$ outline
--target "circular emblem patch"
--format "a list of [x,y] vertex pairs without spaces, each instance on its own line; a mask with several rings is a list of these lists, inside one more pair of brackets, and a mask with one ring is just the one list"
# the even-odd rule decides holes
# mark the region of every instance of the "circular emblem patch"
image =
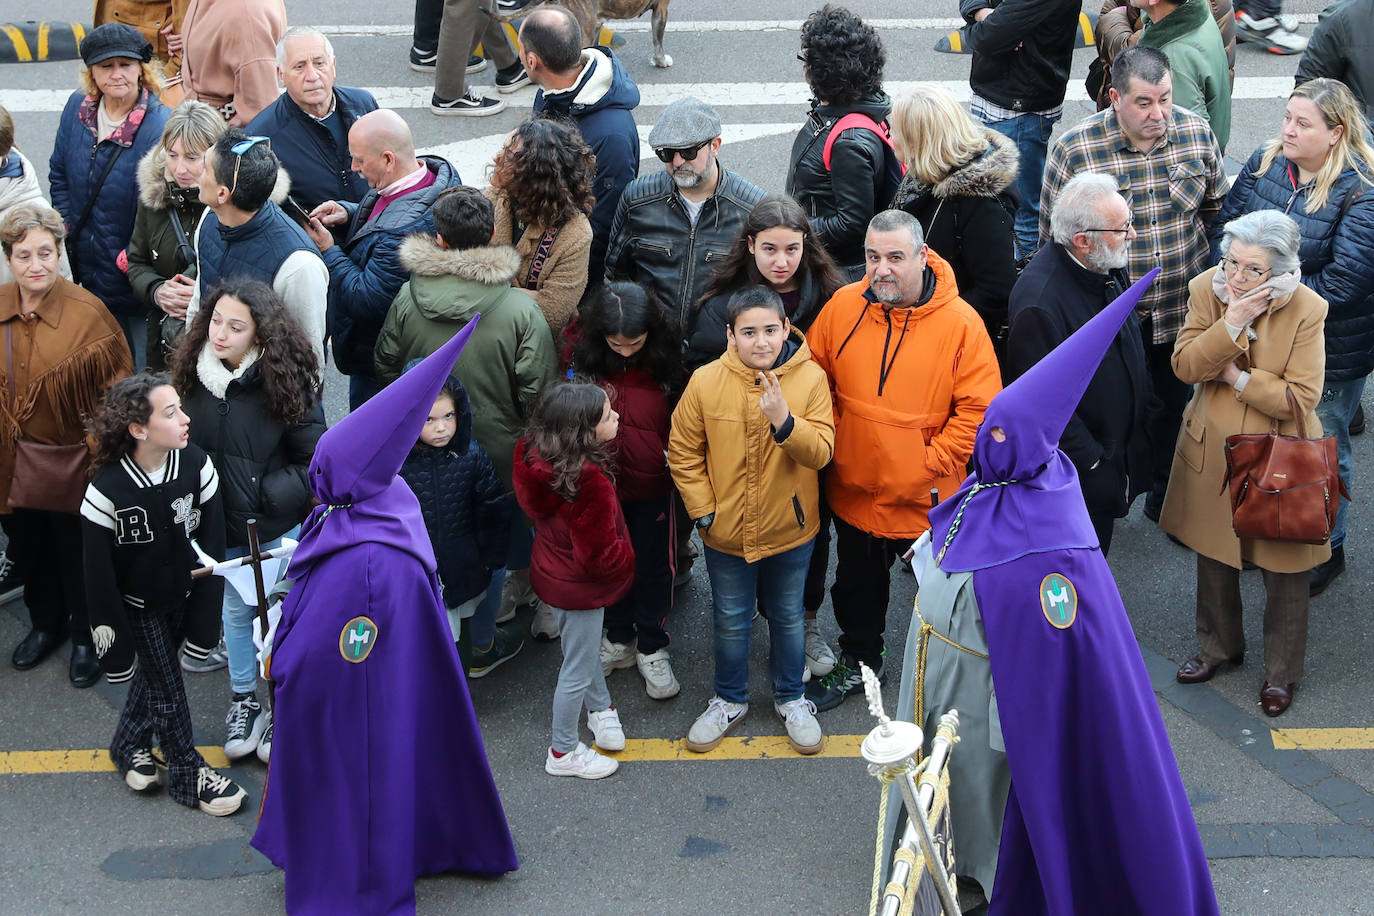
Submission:
[[343,658],[350,663],[360,663],[366,659],[376,644],[378,629],[375,623],[368,617],[360,616],[354,618],[347,623],[341,632],[339,642],[339,649]]
[[1045,618],[1053,626],[1060,629],[1068,629],[1076,619],[1078,600],[1076,589],[1066,576],[1056,573],[1045,576],[1040,587],[1040,601]]

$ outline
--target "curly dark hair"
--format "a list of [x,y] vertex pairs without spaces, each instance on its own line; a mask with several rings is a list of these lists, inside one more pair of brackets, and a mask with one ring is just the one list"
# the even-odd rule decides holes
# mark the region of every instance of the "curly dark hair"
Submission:
[[595,157],[576,126],[566,121],[542,118],[526,120],[517,128],[495,159],[491,176],[491,186],[511,200],[514,217],[525,224],[546,227],[562,227],[579,213],[590,213],[595,201],[592,191],[596,167]]
[[590,461],[609,473],[607,444],[597,440],[595,429],[600,422],[609,397],[605,391],[596,384],[574,381],[563,381],[547,387],[526,428],[527,458],[532,453],[550,464],[554,471],[553,489],[569,502],[576,499],[584,463]]
[[[632,368],[643,368],[656,380],[670,399],[680,393],[685,382],[681,354],[680,329],[676,318],[652,291],[630,282],[612,281],[598,288],[579,311],[580,333],[572,353],[572,365],[575,372],[599,380]],[[612,335],[634,338],[647,334],[643,347],[631,357],[622,356],[611,349],[605,338]]]
[[806,78],[817,100],[828,105],[840,106],[849,105],[880,92],[882,88],[885,53],[882,43],[875,30],[846,8],[827,4],[810,15],[802,25],[801,44]]
[[803,239],[802,257],[797,272],[798,276],[811,276],[817,284],[821,303],[826,302],[846,281],[819,239],[814,235],[804,209],[792,197],[782,194],[768,195],[759,201],[747,217],[730,251],[714,272],[703,294],[692,307],[695,312],[709,299],[738,289],[747,284],[772,285],[759,271],[755,257],[749,250],[750,240],[768,229],[783,227],[802,233]]
[[272,287],[260,281],[231,279],[217,287],[201,307],[171,359],[171,371],[174,387],[185,397],[198,386],[197,362],[208,337],[211,318],[219,301],[227,296],[247,306],[255,325],[256,343],[261,352],[256,364],[263,381],[269,409],[274,416],[288,426],[298,423],[309,413],[321,391],[319,361],[305,334]]
[[137,443],[128,430],[129,424],[147,424],[152,414],[151,394],[156,388],[173,385],[167,374],[146,371],[122,379],[113,384],[107,392],[100,410],[87,423],[87,433],[94,439],[96,448],[88,470],[91,477],[102,467],[117,462],[135,449]]

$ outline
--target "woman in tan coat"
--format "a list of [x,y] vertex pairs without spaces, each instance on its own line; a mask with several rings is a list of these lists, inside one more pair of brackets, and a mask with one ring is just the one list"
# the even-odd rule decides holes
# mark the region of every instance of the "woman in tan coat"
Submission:
[[496,158],[487,195],[495,207],[494,245],[514,245],[522,263],[512,285],[527,290],[537,303],[552,332],[556,347],[561,342],[563,330],[572,320],[587,284],[592,231],[588,216],[594,201],[591,193],[596,160],[575,126],[558,121],[539,119],[527,121],[515,130]]
[[1195,388],[1180,430],[1160,527],[1198,553],[1196,625],[1200,651],[1179,668],[1176,679],[1183,684],[1208,681],[1224,663],[1241,664],[1245,652],[1239,574],[1246,561],[1260,568],[1265,582],[1264,643],[1265,678],[1259,702],[1270,717],[1287,710],[1303,666],[1307,636],[1308,592],[1307,571],[1328,557],[1330,546],[1238,538],[1232,529],[1229,497],[1225,485],[1225,438],[1236,433],[1266,433],[1276,418],[1282,435],[1297,435],[1298,425],[1286,397],[1291,393],[1299,408],[1309,437],[1322,434],[1315,408],[1321,394],[1325,360],[1323,332],[1328,303],[1300,282],[1298,252],[1300,237],[1296,223],[1277,211],[1260,209],[1225,225],[1221,264],[1191,281],[1188,316],[1176,342],[1172,363],[1178,377]]

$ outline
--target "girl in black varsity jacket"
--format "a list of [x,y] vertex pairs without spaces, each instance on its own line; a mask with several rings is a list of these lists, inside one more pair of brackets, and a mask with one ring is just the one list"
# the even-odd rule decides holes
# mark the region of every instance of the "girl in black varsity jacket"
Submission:
[[[222,555],[224,544],[223,513],[215,467],[202,450],[189,444],[189,421],[167,376],[141,373],[113,385],[91,430],[97,441],[93,478],[82,502],[84,568],[93,639],[102,667],[111,683],[130,682],[129,693],[110,747],[111,758],[131,789],[143,793],[162,783],[166,768],[170,796],[178,802],[216,816],[234,814],[246,798],[246,792],[208,766],[193,744],[190,716],[177,655],[183,637],[189,652],[203,657],[218,642],[223,580],[214,576],[192,581],[191,570],[199,564],[190,542],[195,537],[211,557]],[[155,735],[165,760],[152,754]]]

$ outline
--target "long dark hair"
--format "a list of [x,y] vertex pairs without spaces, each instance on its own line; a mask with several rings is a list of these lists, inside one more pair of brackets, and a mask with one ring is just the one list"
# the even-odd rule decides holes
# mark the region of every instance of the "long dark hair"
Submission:
[[537,118],[525,122],[516,129],[495,159],[491,175],[491,186],[509,199],[515,218],[526,224],[550,228],[563,226],[580,213],[589,213],[594,205],[592,190],[595,173],[595,157],[576,126],[565,121]]
[[171,361],[173,385],[185,398],[198,385],[197,362],[208,337],[210,321],[216,305],[223,297],[231,297],[247,306],[255,325],[255,335],[260,354],[257,364],[271,414],[288,426],[297,424],[310,412],[321,386],[319,361],[305,334],[272,287],[260,281],[233,280],[219,286],[201,306]]
[[595,432],[609,399],[605,391],[596,384],[564,381],[550,386],[545,392],[528,424],[525,434],[529,449],[551,465],[553,472],[553,489],[566,500],[573,501],[576,497],[584,463],[589,461],[605,469],[607,464],[606,444],[598,441]]
[[[580,311],[581,334],[573,350],[572,365],[576,372],[597,379],[603,379],[630,368],[641,368],[647,371],[670,398],[681,391],[684,375],[678,322],[653,292],[630,282],[612,281],[599,287]],[[634,338],[647,334],[644,345],[637,353],[628,358],[614,352],[606,342],[606,337],[613,335]]]
[[157,388],[172,385],[171,379],[165,374],[145,371],[122,379],[114,383],[106,394],[101,408],[88,423],[87,430],[97,445],[89,467],[91,476],[102,467],[117,462],[136,448],[136,441],[128,430],[130,424],[147,424],[151,417],[152,409],[150,393]]
[[692,307],[696,311],[707,300],[749,284],[771,285],[758,270],[754,254],[749,251],[749,241],[760,233],[781,226],[801,233],[803,237],[803,252],[797,275],[812,277],[817,284],[821,303],[827,301],[846,281],[818,238],[813,233],[804,209],[791,196],[781,194],[766,196],[758,202],[748,216],[728,255],[716,270],[701,297]]

